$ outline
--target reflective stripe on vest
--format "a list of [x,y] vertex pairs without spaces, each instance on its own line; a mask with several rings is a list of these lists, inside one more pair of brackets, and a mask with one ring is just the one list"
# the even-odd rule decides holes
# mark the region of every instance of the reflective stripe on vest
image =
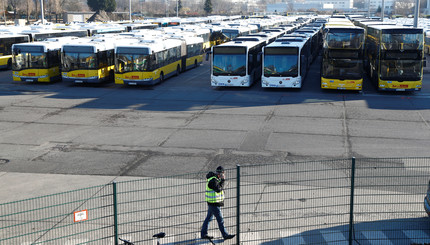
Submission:
[[206,187],[206,202],[211,203],[220,203],[224,201],[224,193],[223,191],[219,192],[215,192],[214,190],[209,188],[209,182],[215,178],[219,183],[219,180],[215,175],[207,180]]

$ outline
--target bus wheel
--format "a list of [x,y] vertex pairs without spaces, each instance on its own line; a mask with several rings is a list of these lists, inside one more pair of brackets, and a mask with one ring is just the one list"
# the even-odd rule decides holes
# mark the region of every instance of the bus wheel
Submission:
[[12,61],[13,60],[9,59],[7,65],[7,69],[11,69],[12,67]]
[[165,73],[161,72],[159,80],[161,81],[159,82],[163,82],[164,80],[164,74]]
[[179,76],[180,72],[180,66],[178,65],[177,67],[176,76]]

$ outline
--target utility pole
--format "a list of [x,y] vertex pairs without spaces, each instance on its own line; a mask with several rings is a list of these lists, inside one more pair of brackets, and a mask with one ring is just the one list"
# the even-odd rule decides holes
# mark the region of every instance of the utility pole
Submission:
[[43,1],[45,0],[41,0],[41,14],[42,22],[41,22],[43,26],[45,24],[44,19],[44,8]]
[[131,0],[129,0],[129,19],[131,23],[132,21],[131,8]]
[[385,6],[385,2],[386,1],[382,0],[381,5],[382,5],[381,10],[381,21],[385,20],[384,19],[384,14],[385,10],[384,12]]
[[368,0],[368,18],[372,17],[370,15],[370,0]]
[[419,9],[420,5],[419,7],[419,0],[416,0],[415,3],[414,23],[414,27],[417,28],[418,24],[418,23],[419,11],[420,13]]

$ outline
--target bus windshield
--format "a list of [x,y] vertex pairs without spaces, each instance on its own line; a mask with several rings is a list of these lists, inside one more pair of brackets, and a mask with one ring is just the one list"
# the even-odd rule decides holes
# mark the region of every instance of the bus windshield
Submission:
[[331,60],[324,60],[322,66],[322,76],[326,78],[347,79],[362,79],[362,74],[363,66],[361,60],[349,59],[333,59]]
[[389,34],[382,34],[382,46],[381,44],[382,49],[389,50],[422,50],[423,48],[424,43],[423,38],[423,33],[413,34],[391,33]]
[[340,29],[342,30],[331,30],[327,33],[325,46],[329,48],[340,49],[346,49],[344,48],[353,49],[357,49],[361,48],[364,42],[364,33],[361,29],[355,30],[344,30]]
[[134,54],[117,54],[117,66],[116,68],[117,72],[122,72],[141,71],[147,71],[149,68],[150,55]]
[[30,53],[21,51],[20,53],[13,56],[13,68],[14,70],[18,70],[30,68],[48,68],[46,54],[44,53],[40,53],[34,52]]
[[71,71],[81,69],[95,69],[97,68],[96,55],[95,53],[79,53],[67,52],[69,53],[64,53],[63,58],[63,71]]
[[264,76],[269,77],[298,77],[298,49],[294,47],[295,48],[266,48],[264,58]]
[[242,47],[235,47],[231,48],[227,47],[221,47],[214,49],[213,62],[213,75],[231,75],[246,76],[246,48]]
[[422,78],[422,61],[412,60],[381,60],[381,67],[380,78],[384,80],[392,80],[399,81],[412,80],[410,81],[419,80]]

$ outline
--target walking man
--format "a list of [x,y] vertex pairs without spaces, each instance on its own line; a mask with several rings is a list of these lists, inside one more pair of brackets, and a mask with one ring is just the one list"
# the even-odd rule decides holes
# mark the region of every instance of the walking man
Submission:
[[221,210],[221,206],[224,206],[224,193],[223,189],[225,180],[225,172],[223,167],[219,166],[214,174],[211,170],[206,176],[207,180],[206,187],[206,193],[205,198],[208,205],[208,212],[201,229],[201,239],[213,239],[213,237],[208,235],[209,224],[215,215],[218,224],[219,229],[222,235],[225,240],[232,239],[236,235],[230,235],[226,230],[224,225],[224,221]]

